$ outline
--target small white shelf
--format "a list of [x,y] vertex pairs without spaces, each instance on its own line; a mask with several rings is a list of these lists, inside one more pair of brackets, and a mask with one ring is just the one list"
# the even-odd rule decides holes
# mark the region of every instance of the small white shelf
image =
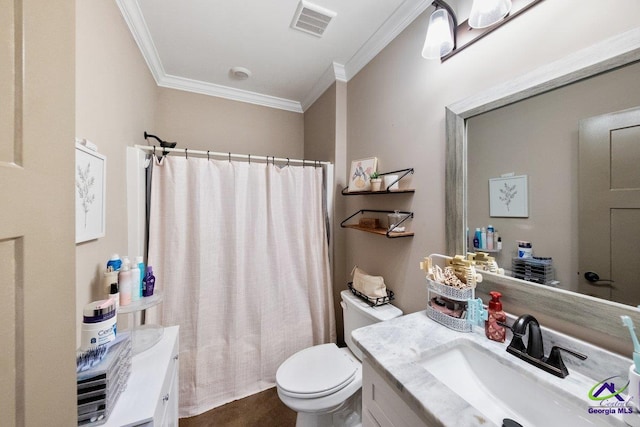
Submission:
[[144,352],[158,343],[162,338],[164,329],[163,326],[155,324],[145,324],[137,325],[136,314],[144,311],[157,305],[162,302],[163,296],[161,292],[155,291],[153,295],[148,297],[143,297],[138,300],[133,301],[129,304],[125,306],[120,306],[118,310],[118,315],[129,315],[129,329],[132,334],[132,350],[134,355]]
[[119,307],[118,314],[125,314],[145,310],[154,306],[162,302],[163,297],[161,292],[157,291],[151,296],[147,297],[143,297],[138,300],[132,301],[129,305]]

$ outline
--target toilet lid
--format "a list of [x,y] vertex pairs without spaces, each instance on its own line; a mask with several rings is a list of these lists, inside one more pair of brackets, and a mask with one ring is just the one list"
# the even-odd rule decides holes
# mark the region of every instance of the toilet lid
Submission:
[[302,398],[314,398],[329,395],[343,388],[354,380],[358,365],[344,352],[339,350],[334,343],[315,346],[302,350],[288,358],[278,369],[276,375],[276,382],[281,391],[291,396]]

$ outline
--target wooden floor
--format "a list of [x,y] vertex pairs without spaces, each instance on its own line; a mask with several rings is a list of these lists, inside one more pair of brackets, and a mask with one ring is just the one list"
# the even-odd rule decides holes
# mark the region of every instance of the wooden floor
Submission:
[[295,427],[296,413],[283,404],[278,397],[276,388],[272,388],[246,398],[235,401],[194,417],[179,419],[179,427],[251,427]]

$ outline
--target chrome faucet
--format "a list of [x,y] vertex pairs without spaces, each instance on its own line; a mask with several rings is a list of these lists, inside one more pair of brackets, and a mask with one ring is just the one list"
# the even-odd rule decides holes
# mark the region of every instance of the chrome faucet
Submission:
[[[553,346],[548,357],[544,357],[544,352],[542,335],[539,323],[532,315],[524,314],[517,319],[511,327],[504,324],[502,325],[512,330],[513,336],[512,340],[507,349],[508,352],[525,361],[545,371],[562,378],[566,377],[569,373],[561,357],[560,351],[563,351],[582,360],[588,359],[586,355],[558,346]],[[528,341],[526,347],[522,339],[528,331]]]

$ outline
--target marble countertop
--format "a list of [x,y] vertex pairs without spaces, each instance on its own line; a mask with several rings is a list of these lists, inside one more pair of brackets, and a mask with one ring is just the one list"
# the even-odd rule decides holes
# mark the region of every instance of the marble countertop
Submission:
[[[488,427],[497,425],[447,387],[418,363],[432,352],[438,352],[463,340],[470,340],[496,356],[500,363],[514,367],[522,373],[580,405],[584,405],[585,414],[593,402],[588,399],[588,392],[598,382],[614,376],[621,376],[626,379],[631,360],[556,332],[543,328],[545,356],[553,345],[560,345],[588,355],[587,361],[580,361],[569,356],[562,357],[571,374],[564,379],[556,377],[517,358],[505,351],[511,336],[502,344],[487,339],[482,332],[463,333],[454,331],[428,318],[425,310],[355,330],[352,334],[353,340],[377,370],[396,386],[396,391],[421,419],[429,426],[479,426]],[[607,425],[626,425],[620,416],[603,416]]]

